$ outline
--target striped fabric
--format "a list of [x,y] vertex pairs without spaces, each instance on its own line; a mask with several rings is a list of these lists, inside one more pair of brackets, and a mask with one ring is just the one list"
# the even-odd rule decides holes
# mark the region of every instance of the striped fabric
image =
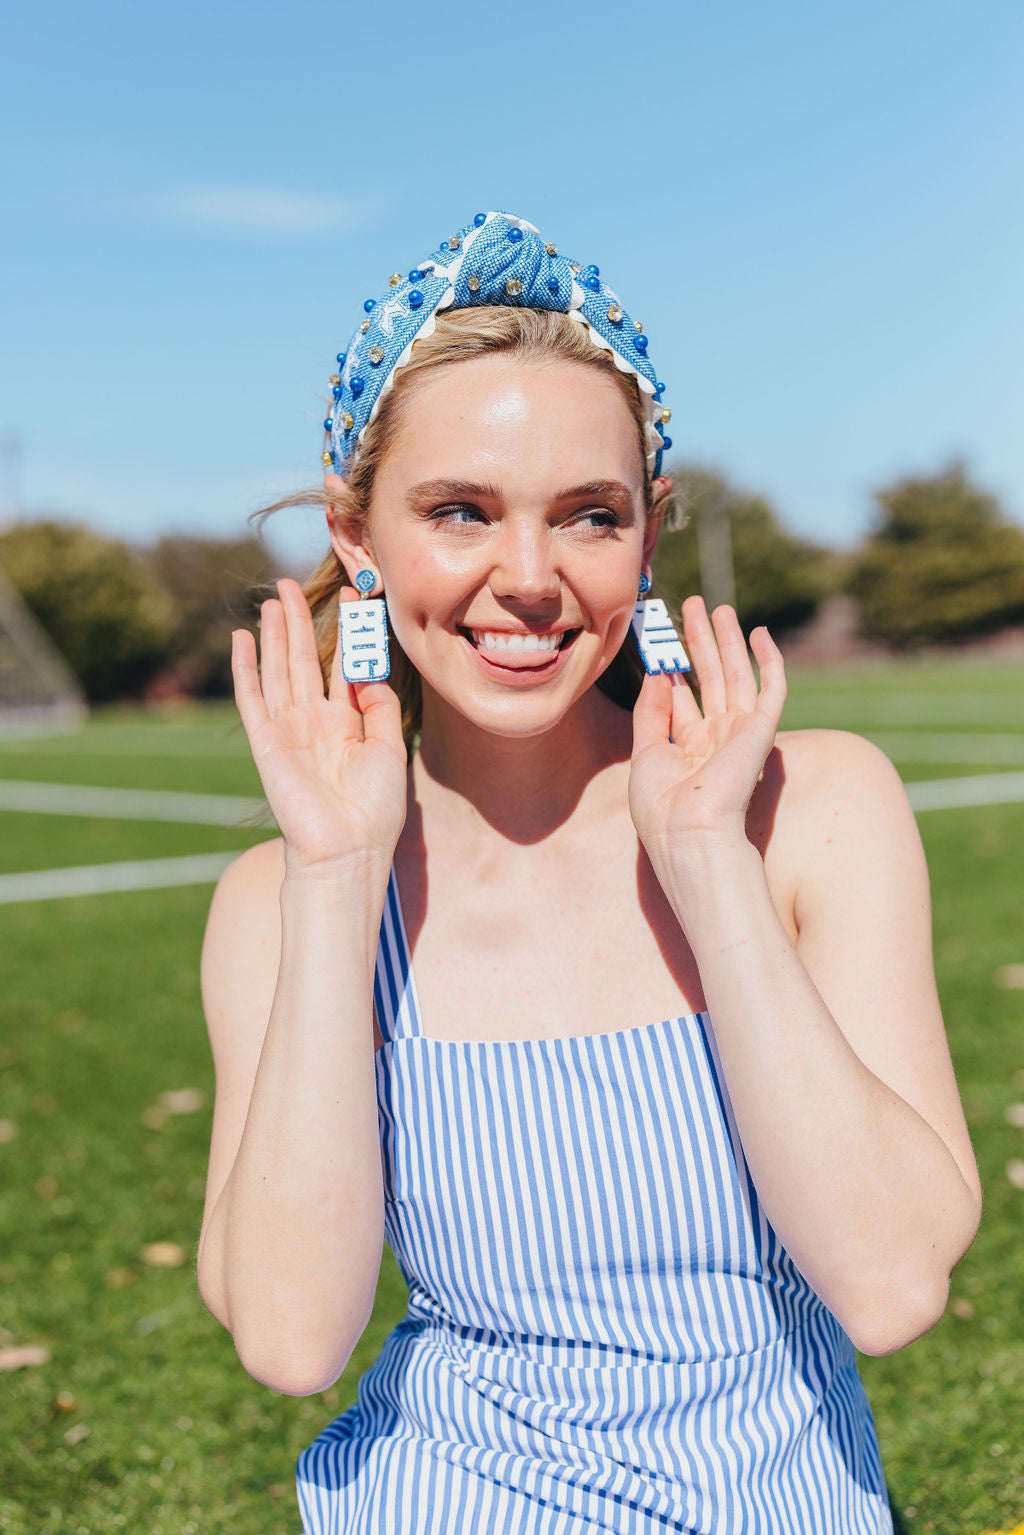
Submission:
[[609,1033],[547,1040],[448,1041],[424,1036],[396,885],[391,875],[378,952],[375,997],[383,1043],[376,1062],[388,1242],[409,1285],[409,1309],[359,1382],[356,1400],[298,1458],[298,1490],[305,1535],[664,1535],[865,1535],[893,1531],[873,1423],[847,1336],[798,1271],[765,1218],[745,1165],[707,1014],[689,1015]]

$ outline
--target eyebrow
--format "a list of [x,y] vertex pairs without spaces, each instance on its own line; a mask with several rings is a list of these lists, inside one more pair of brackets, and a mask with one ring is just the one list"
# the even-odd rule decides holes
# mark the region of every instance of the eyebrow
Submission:
[[[471,497],[501,500],[501,488],[490,483],[481,484],[457,479],[441,478],[416,484],[406,493],[409,503],[417,503],[429,499],[453,499]],[[619,480],[595,480],[568,487],[558,492],[553,499],[557,501],[576,500],[585,498],[616,499],[628,502],[633,498],[631,488]]]

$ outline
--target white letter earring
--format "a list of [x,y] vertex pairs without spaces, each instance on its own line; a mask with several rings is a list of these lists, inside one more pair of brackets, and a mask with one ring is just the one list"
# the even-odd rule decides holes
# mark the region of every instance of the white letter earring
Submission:
[[377,584],[377,577],[371,569],[363,569],[358,572],[355,579],[356,588],[364,595],[364,600],[346,603],[339,600],[339,643],[341,647],[342,674],[346,682],[355,683],[386,680],[390,674],[386,603],[383,597],[372,599],[368,596]]
[[646,572],[641,572],[639,591],[631,622],[631,629],[646,671],[650,674],[688,672],[691,668],[690,663],[664,603],[661,599],[644,597],[653,584]]

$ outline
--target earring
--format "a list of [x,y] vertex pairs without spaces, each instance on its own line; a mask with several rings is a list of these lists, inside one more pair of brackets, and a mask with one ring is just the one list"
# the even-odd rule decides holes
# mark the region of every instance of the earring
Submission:
[[364,600],[346,603],[339,600],[339,643],[341,647],[342,674],[345,681],[351,683],[386,680],[390,674],[386,601],[383,597],[371,599],[367,596],[377,585],[377,576],[371,569],[363,569],[358,572],[355,579],[356,588],[364,595]]
[[646,671],[650,674],[687,672],[692,668],[664,602],[657,598],[646,598],[645,594],[651,590],[652,581],[645,571],[641,573],[638,596],[631,621],[631,629]]

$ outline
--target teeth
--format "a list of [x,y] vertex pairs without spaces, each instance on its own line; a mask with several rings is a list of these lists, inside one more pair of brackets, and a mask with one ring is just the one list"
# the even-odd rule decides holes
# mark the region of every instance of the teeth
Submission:
[[480,648],[512,652],[554,651],[559,649],[563,634],[513,634],[490,631],[471,631],[474,643]]

